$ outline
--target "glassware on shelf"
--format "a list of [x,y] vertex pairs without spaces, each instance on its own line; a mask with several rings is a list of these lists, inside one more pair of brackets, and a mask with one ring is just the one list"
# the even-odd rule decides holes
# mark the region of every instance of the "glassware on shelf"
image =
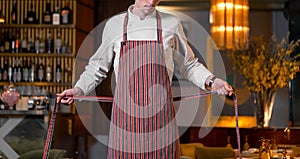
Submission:
[[2,101],[7,104],[8,108],[8,109],[13,110],[14,108],[14,106],[18,101],[20,97],[20,95],[16,88],[13,84],[9,84],[2,93],[1,96]]

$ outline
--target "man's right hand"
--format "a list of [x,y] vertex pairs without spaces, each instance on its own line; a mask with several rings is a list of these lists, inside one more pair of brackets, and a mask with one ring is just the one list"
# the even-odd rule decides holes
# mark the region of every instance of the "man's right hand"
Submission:
[[56,102],[57,103],[62,102],[60,103],[67,104],[72,104],[74,101],[73,96],[78,96],[83,95],[83,93],[81,89],[77,87],[71,89],[67,89],[65,90],[59,94],[55,94],[57,95]]

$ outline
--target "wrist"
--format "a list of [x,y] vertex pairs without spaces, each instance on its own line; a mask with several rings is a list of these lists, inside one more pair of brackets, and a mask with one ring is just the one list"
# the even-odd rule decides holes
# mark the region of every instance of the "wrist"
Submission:
[[216,76],[212,75],[208,77],[205,83],[206,89],[211,90],[213,84],[217,78]]

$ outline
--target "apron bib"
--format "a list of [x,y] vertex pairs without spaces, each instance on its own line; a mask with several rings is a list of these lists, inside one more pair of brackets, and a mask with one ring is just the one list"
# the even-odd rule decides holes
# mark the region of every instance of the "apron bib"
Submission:
[[127,40],[127,30],[128,14],[125,15],[123,30],[124,28],[123,39],[121,44],[117,83],[112,110],[109,139],[108,159],[179,159],[180,155],[178,133],[175,118],[175,112],[172,97],[171,89],[164,56],[163,48],[161,22],[159,13],[157,11],[157,40]]

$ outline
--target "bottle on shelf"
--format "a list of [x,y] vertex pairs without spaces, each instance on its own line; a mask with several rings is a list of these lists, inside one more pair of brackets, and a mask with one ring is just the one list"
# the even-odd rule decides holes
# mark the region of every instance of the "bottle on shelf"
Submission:
[[38,19],[37,18],[36,13],[33,9],[33,5],[31,1],[30,3],[30,7],[27,13],[27,16],[24,22],[26,23],[24,24],[37,24],[38,23]]
[[60,25],[60,20],[59,7],[57,6],[55,6],[54,11],[52,14],[52,24],[55,25]]
[[12,80],[13,82],[17,82],[17,60],[15,59],[14,58],[12,70],[13,74],[12,72],[13,76],[12,74]]
[[44,13],[43,12],[43,16],[42,23],[45,24],[52,24],[52,20],[51,9],[51,5],[48,1],[46,4],[46,9]]
[[18,59],[17,62],[17,71],[16,78],[16,82],[21,82],[22,80],[22,68],[20,59]]
[[21,41],[21,52],[26,53],[27,51],[28,44],[27,39],[27,33],[25,30],[23,33],[23,39]]
[[23,71],[22,76],[22,81],[27,82],[29,81],[29,70],[28,59],[24,60],[23,61],[23,66],[22,70],[23,68],[22,73]]
[[9,63],[8,66],[8,82],[12,82],[13,80],[13,69],[11,65]]
[[35,46],[32,38],[30,37],[28,38],[27,51],[29,53],[34,53],[35,51]]
[[9,67],[7,58],[5,58],[4,61],[2,75],[2,81],[8,81],[8,71]]
[[46,81],[48,82],[52,82],[53,75],[52,74],[52,67],[50,63],[49,62],[46,68]]
[[15,53],[15,48],[16,50],[15,46],[16,48],[16,38],[15,31],[12,31],[12,34],[10,44],[11,45],[10,48],[11,52],[10,50],[11,53]]
[[11,23],[16,24],[18,24],[18,15],[17,2],[18,1],[14,0],[12,7],[11,14]]
[[20,30],[18,30],[15,32],[15,36],[14,43],[15,43],[14,50],[13,49],[14,53],[19,53],[20,51],[20,47],[21,43],[19,38],[20,36],[19,37],[20,33]]
[[11,50],[11,40],[9,31],[7,30],[4,37],[4,51],[6,52],[10,52]]
[[66,1],[63,8],[62,8],[60,13],[61,17],[61,24],[72,24],[72,11],[69,6],[69,3],[67,2]]
[[46,49],[48,54],[53,53],[53,43],[52,34],[50,30],[49,31],[47,36],[47,40]]
[[62,81],[62,71],[60,58],[58,58],[57,61],[55,73],[56,77],[56,81],[57,83],[61,83]]
[[43,82],[44,80],[45,69],[43,63],[42,59],[40,57],[39,61],[38,74],[38,80],[39,82]]
[[40,31],[41,34],[40,36],[39,47],[39,53],[44,53],[45,51],[45,34],[43,29],[41,29],[41,33]]
[[29,82],[35,82],[36,78],[36,73],[35,62],[31,60],[29,70]]
[[38,34],[35,39],[34,45],[35,47],[35,53],[37,53],[38,54],[40,50],[39,48],[40,46],[40,40]]
[[57,38],[56,36],[55,43],[56,53],[59,54],[61,53],[61,44],[62,46],[61,34],[59,30],[57,33]]

